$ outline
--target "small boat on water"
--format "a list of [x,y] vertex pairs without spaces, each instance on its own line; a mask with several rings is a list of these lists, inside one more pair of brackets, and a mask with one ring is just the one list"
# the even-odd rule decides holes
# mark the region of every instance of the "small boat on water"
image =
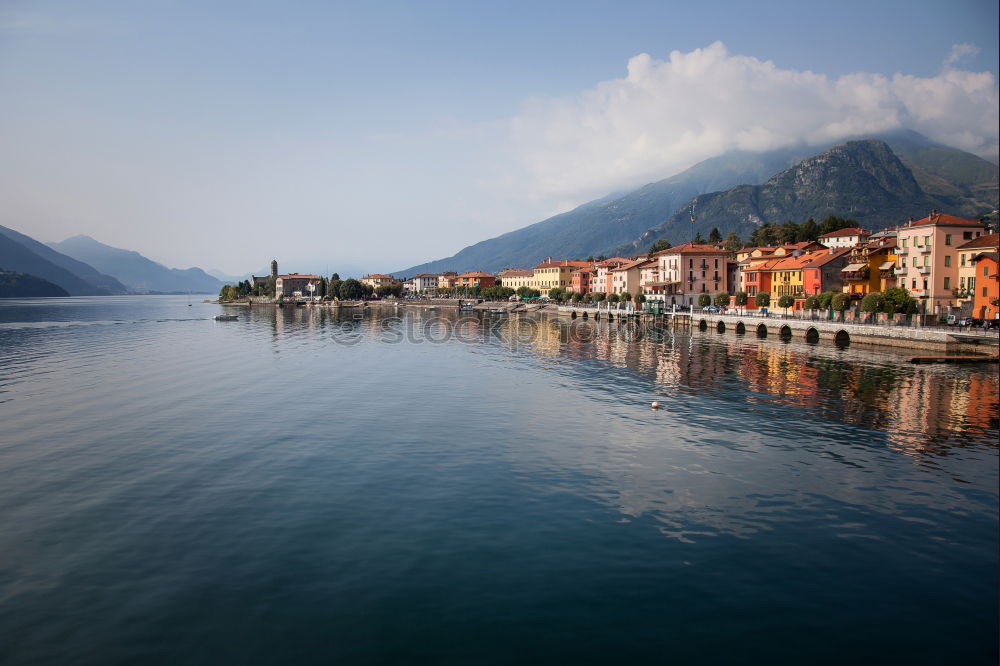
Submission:
[[219,314],[214,317],[214,320],[219,321],[234,321],[238,320],[238,316],[231,314]]

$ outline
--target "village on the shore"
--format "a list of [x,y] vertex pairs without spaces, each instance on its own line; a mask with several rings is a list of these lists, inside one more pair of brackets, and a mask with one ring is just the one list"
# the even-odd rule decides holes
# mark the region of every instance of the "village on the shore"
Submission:
[[853,225],[816,235],[815,240],[801,240],[746,247],[733,233],[725,242],[714,228],[707,242],[698,235],[693,241],[673,248],[661,241],[644,254],[627,257],[590,257],[585,260],[550,257],[529,269],[509,268],[495,274],[483,271],[426,273],[402,277],[373,273],[356,280],[294,273],[279,274],[277,261],[272,261],[271,274],[224,287],[219,300],[330,302],[388,298],[454,298],[494,300],[532,300],[625,306],[655,312],[679,308],[717,311],[735,307],[751,311],[779,307],[789,312],[824,309],[947,316],[989,321],[1000,319],[1000,235],[981,222],[937,212],[874,232]]

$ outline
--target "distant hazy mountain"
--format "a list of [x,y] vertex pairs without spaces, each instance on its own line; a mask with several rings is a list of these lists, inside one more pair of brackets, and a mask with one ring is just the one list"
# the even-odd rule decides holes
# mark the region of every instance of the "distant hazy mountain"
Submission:
[[146,293],[217,293],[223,284],[199,268],[181,269],[171,269],[147,258],[137,252],[111,247],[84,235],[79,235],[49,246],[54,249],[93,266],[102,272],[113,276],[128,287],[130,291]]
[[0,226],[0,235],[4,235],[23,246],[40,257],[68,271],[90,285],[94,289],[88,295],[122,294],[126,292],[128,288],[113,277],[100,273],[91,266],[78,260],[54,250],[48,246],[26,235],[4,226]]
[[37,297],[64,297],[70,295],[66,290],[53,283],[36,276],[25,273],[6,271],[0,268],[0,298]]
[[[497,270],[507,267],[530,267],[546,256],[573,258],[604,254],[625,246],[639,248],[649,237],[649,230],[658,228],[676,215],[688,219],[689,211],[681,213],[679,209],[689,207],[693,197],[742,185],[759,185],[778,173],[828,148],[833,144],[820,147],[805,146],[765,152],[734,152],[706,160],[677,175],[621,195],[612,195],[583,205],[571,211],[468,247],[451,257],[422,264],[396,273],[400,275],[447,270]],[[902,130],[880,136],[894,151],[923,191],[937,202],[937,207],[956,215],[975,216],[998,205],[998,166],[971,154],[936,143],[912,131]],[[691,228],[689,222],[683,232],[676,224],[671,230],[673,242],[690,240]],[[700,210],[696,216],[709,228],[726,224],[711,220]],[[924,201],[914,201],[915,208],[906,215],[921,213]],[[849,208],[835,213],[840,216],[851,216]]]
[[73,296],[84,295],[107,295],[107,291],[96,288],[71,272],[40,256],[23,245],[13,240],[4,234],[0,234],[0,265],[4,270],[34,275],[57,285]]
[[945,210],[944,203],[923,191],[912,173],[883,141],[871,139],[850,142],[830,149],[778,174],[762,185],[743,185],[727,190],[698,196],[656,228],[650,230],[631,243],[613,249],[618,253],[639,252],[657,239],[665,238],[674,243],[691,239],[690,209],[695,209],[697,220],[694,230],[706,237],[713,226],[725,235],[734,230],[745,238],[763,223],[783,223],[789,220],[802,222],[811,217],[818,221],[830,215],[853,218],[866,228],[880,228],[905,221],[909,216],[922,217],[935,208]]

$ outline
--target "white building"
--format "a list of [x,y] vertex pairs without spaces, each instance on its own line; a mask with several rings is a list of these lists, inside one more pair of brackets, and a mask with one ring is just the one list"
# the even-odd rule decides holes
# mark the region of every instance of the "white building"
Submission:
[[437,274],[419,274],[412,277],[408,282],[412,283],[410,289],[410,293],[426,295],[436,295],[440,276]]
[[818,242],[828,248],[852,248],[866,240],[872,233],[860,228],[844,228],[819,236]]

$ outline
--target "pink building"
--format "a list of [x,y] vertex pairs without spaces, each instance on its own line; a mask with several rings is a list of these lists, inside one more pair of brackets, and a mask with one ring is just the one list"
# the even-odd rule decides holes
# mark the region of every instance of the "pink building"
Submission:
[[710,245],[688,243],[683,245],[658,252],[653,256],[659,265],[657,280],[643,285],[648,298],[662,301],[666,305],[696,305],[699,294],[705,293],[713,296],[718,293],[729,293],[727,262],[730,254],[727,250]]
[[591,282],[591,291],[594,293],[602,293],[607,294],[612,293],[612,284],[610,271],[615,268],[632,260],[626,258],[616,257],[596,263],[595,274]]
[[927,313],[943,313],[946,308],[959,304],[953,292],[959,288],[959,246],[986,233],[985,226],[980,222],[938,213],[935,209],[928,217],[915,221],[911,220],[898,229],[896,253],[898,262],[896,273],[899,286],[905,288],[922,303],[922,310]]

